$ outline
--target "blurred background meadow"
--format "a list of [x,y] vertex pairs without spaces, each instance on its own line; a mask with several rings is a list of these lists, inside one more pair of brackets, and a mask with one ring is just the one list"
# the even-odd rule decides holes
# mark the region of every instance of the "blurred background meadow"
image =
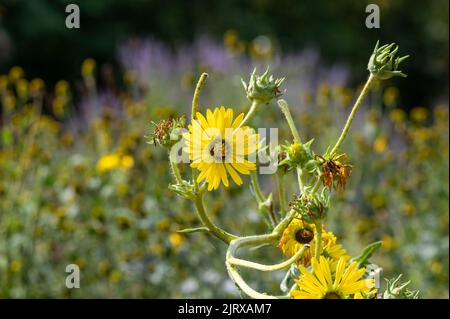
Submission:
[[[125,298],[229,298],[240,297],[224,266],[225,245],[203,234],[180,234],[176,230],[199,225],[192,205],[167,189],[171,179],[165,150],[147,144],[152,122],[189,113],[194,86],[202,71],[210,74],[200,100],[201,109],[224,105],[243,112],[249,107],[240,79],[247,79],[254,66],[261,72],[268,64],[276,77],[285,76],[286,96],[303,139],[315,138],[314,151],[320,155],[336,139],[367,76],[366,65],[376,40],[399,43],[401,53],[412,55],[402,66],[408,77],[389,80],[375,86],[361,108],[343,148],[348,155],[354,171],[344,193],[334,198],[328,225],[351,254],[357,255],[364,246],[378,239],[384,244],[372,259],[389,279],[401,272],[425,298],[449,298],[449,195],[448,2],[444,0],[420,1],[301,1],[287,0],[174,1],[0,0],[0,297]],[[207,194],[210,213],[224,228],[236,233],[249,235],[267,231],[246,183],[240,188],[232,187]],[[291,138],[275,103],[261,109],[253,121],[254,127],[279,127],[280,141]],[[261,290],[277,289],[283,273],[249,275],[250,283]],[[65,6],[71,2],[80,5],[81,29],[65,28]],[[65,266],[74,263],[81,267],[81,289],[65,288]],[[380,5],[381,29],[365,28],[365,8],[370,2]],[[280,259],[282,254],[274,249],[265,249],[254,256],[269,263]],[[273,175],[263,177],[263,191],[277,193]],[[292,178],[287,187],[294,193],[296,183]]]

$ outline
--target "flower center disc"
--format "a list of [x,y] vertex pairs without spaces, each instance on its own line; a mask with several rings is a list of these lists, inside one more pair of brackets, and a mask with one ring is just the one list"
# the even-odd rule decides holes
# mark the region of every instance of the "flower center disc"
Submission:
[[298,242],[304,244],[308,243],[312,241],[314,237],[314,235],[313,231],[307,228],[302,228],[296,232],[295,237]]
[[222,163],[225,159],[227,154],[228,149],[227,144],[225,140],[215,140],[210,144],[210,148],[209,152],[211,156],[213,156],[216,161],[221,161]]
[[341,296],[335,292],[328,292],[324,297],[324,299],[341,299]]

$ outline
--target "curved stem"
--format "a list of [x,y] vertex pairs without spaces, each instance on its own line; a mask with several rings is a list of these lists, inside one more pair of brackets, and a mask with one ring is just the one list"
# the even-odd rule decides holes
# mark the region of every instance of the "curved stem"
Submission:
[[257,175],[255,171],[251,171],[250,174],[251,180],[251,184],[252,186],[258,201],[260,202],[264,202],[265,200],[261,190],[260,187]]
[[252,298],[257,299],[277,299],[277,297],[261,293],[255,290],[248,285],[243,279],[238,272],[238,271],[235,266],[228,262],[226,262],[226,266],[230,277],[235,283],[244,293]]
[[367,94],[373,82],[374,78],[374,77],[371,73],[353,107],[351,112],[348,118],[341,134],[338,140],[333,148],[330,153],[330,156],[334,155],[337,151],[345,138],[351,125],[357,111],[366,94]]
[[[191,122],[193,122],[197,111],[199,95],[208,75],[207,73],[202,73],[196,86],[193,97],[192,104],[191,118]],[[197,173],[196,168],[192,168],[192,175],[194,187],[194,190],[197,194],[198,190]]]
[[279,100],[278,103],[279,106],[286,119],[292,134],[293,135],[294,143],[301,143],[301,140],[297,129],[295,125],[288,106],[287,102],[284,100]]
[[[269,228],[273,228],[276,224],[277,221],[275,216],[271,208],[272,206],[273,205],[267,205],[272,203],[272,197],[271,193],[267,199],[266,199],[262,193],[259,183],[257,175],[255,171],[250,172],[251,178],[251,184],[255,193],[258,204],[258,209],[263,218],[266,222],[268,224]],[[265,215],[263,214],[267,214],[269,221],[267,220]],[[270,220],[270,225],[269,223]]]
[[280,263],[272,265],[266,265],[237,258],[233,257],[228,258],[228,262],[238,266],[250,268],[261,271],[268,272],[276,271],[284,269],[288,267],[302,257],[306,249],[309,248],[309,245],[304,245],[301,249],[296,252],[292,257]]
[[319,176],[310,193],[312,195],[313,195],[317,192],[320,187],[321,183],[321,177]]
[[199,217],[201,221],[209,230],[212,234],[223,241],[228,244],[233,240],[238,238],[238,237],[227,232],[222,229],[214,224],[210,219],[204,207],[203,200],[203,196],[197,194],[194,200],[193,200],[197,210]]
[[191,119],[192,121],[195,117],[197,111],[198,101],[200,93],[201,90],[208,75],[207,73],[202,73],[196,86],[196,89],[195,89],[193,98],[192,103]]
[[256,111],[256,110],[260,103],[255,100],[254,99],[250,107],[250,108],[244,118],[239,125],[234,131],[236,131],[243,126],[249,121]]

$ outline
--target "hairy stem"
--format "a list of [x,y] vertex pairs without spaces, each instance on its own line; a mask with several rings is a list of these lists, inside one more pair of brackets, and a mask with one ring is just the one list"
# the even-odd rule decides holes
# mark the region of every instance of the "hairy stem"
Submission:
[[286,213],[286,206],[285,191],[284,178],[284,174],[279,173],[278,175],[277,173],[277,180],[279,195],[279,200],[281,216],[284,216]]
[[227,232],[222,229],[214,224],[210,219],[205,209],[203,201],[203,196],[201,195],[196,195],[193,201],[197,210],[198,214],[199,217],[201,221],[208,229],[213,235],[220,239],[224,242],[228,244],[234,239],[237,239],[238,237]]
[[294,143],[301,143],[301,140],[297,129],[295,125],[288,106],[287,102],[284,100],[280,100],[279,99],[278,104],[281,110],[285,117],[294,139]]
[[333,156],[337,151],[341,145],[345,138],[348,132],[356,113],[362,102],[364,98],[367,94],[373,82],[374,78],[374,77],[371,73],[365,84],[357,100],[356,101],[348,118],[341,134],[338,140],[333,148],[330,153],[330,156]]
[[321,255],[322,247],[322,225],[320,221],[316,221],[315,224],[315,236],[316,240],[315,255],[314,255],[317,259]]
[[[199,95],[208,75],[207,73],[202,73],[196,86],[193,97],[192,104],[191,118],[191,122],[193,122],[196,115],[198,104]],[[194,187],[194,192],[198,192],[197,172],[195,168],[192,168],[192,175]]]
[[179,169],[178,165],[175,161],[174,156],[170,150],[169,152],[169,160],[171,169],[173,174],[175,178],[177,183],[180,184],[182,183],[182,178]]

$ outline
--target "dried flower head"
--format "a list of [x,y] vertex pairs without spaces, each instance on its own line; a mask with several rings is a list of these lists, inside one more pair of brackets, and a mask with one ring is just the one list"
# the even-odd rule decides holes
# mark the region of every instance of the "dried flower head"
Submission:
[[177,119],[170,118],[168,119],[162,120],[158,123],[151,122],[155,127],[153,133],[149,136],[151,144],[158,145],[168,146],[169,147],[173,145],[181,139],[181,130],[185,125],[185,117],[183,116]]
[[316,155],[319,160],[321,164],[322,170],[323,184],[331,190],[333,188],[337,190],[342,191],[345,187],[347,179],[349,178],[352,172],[352,166],[343,162],[347,158],[347,154],[339,154],[330,159],[326,159],[324,156]]

